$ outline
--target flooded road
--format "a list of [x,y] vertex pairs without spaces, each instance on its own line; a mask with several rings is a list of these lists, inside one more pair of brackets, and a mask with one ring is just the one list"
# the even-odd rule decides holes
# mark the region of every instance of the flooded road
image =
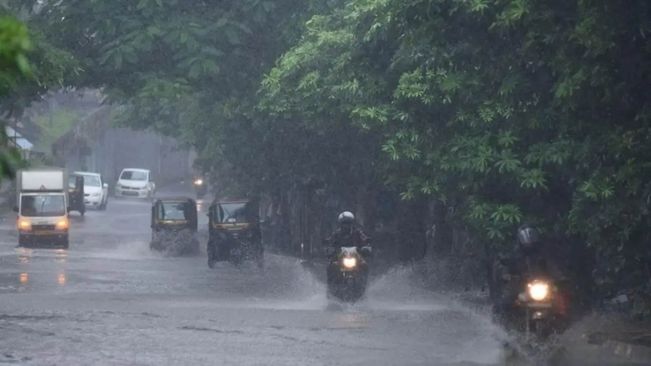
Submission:
[[[70,250],[17,248],[12,215],[7,216],[0,227],[0,362],[30,365],[439,365],[487,365],[500,363],[500,333],[486,317],[475,313],[448,298],[411,286],[407,270],[395,270],[372,281],[366,300],[354,305],[331,304],[326,298],[324,285],[292,258],[268,255],[264,271],[249,265],[239,269],[222,262],[213,270],[207,268],[204,241],[201,255],[189,257],[164,257],[149,250],[149,202],[112,199],[107,211],[89,211],[85,217],[72,216]],[[200,227],[205,227],[205,215],[200,213]]]

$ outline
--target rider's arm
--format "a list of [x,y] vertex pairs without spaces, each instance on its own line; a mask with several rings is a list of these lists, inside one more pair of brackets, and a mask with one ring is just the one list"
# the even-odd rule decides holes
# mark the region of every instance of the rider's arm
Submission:
[[359,246],[364,246],[369,245],[370,239],[361,229],[358,229],[357,231],[357,235],[359,243],[358,242]]
[[336,247],[336,246],[338,243],[338,237],[337,232],[335,232],[325,239],[325,245],[329,247]]

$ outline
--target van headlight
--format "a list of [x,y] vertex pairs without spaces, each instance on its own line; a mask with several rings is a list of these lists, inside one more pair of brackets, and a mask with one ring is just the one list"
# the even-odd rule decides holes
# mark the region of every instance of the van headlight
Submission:
[[55,226],[57,230],[67,230],[69,227],[69,223],[68,219],[62,219],[58,221]]
[[528,284],[528,293],[531,298],[535,301],[541,301],[546,300],[549,296],[550,291],[550,287],[547,282],[539,281],[535,281]]
[[19,219],[17,225],[19,230],[22,231],[30,231],[32,228],[31,221],[24,219]]

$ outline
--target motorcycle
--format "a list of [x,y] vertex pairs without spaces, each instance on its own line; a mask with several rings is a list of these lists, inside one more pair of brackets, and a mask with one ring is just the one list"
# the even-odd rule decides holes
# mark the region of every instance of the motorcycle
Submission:
[[548,278],[541,276],[536,276],[524,281],[525,287],[522,292],[518,295],[515,306],[524,311],[524,333],[526,339],[531,340],[544,341],[550,336],[563,330],[565,326],[567,318],[566,299],[554,281]]
[[200,199],[204,197],[206,195],[207,191],[207,185],[203,178],[199,177],[193,180],[193,186],[195,190],[196,194],[196,197]]
[[369,272],[367,259],[371,254],[371,247],[367,246],[363,247],[359,250],[354,247],[341,247],[335,255],[334,249],[330,248],[330,253],[325,253],[330,257],[330,262],[327,269],[327,285],[328,296],[332,296],[342,301],[349,302],[356,302],[364,296],[367,285]]

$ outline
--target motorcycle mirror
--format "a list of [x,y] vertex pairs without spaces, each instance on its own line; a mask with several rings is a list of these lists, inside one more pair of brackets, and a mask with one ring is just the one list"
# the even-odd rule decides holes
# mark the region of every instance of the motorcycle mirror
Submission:
[[363,246],[360,251],[363,256],[368,257],[372,256],[372,247],[368,246]]
[[14,212],[18,213],[19,211],[19,210],[18,206],[14,206],[13,209]]

